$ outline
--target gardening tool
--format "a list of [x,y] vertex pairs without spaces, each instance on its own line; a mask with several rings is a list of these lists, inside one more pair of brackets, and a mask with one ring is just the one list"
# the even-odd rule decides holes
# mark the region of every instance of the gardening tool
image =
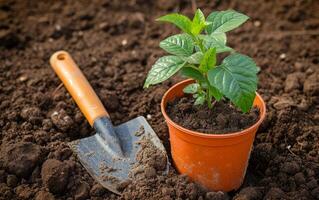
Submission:
[[89,137],[74,141],[68,144],[77,155],[80,161],[93,178],[99,182],[103,186],[109,190],[117,194],[121,193],[120,188],[130,180],[131,175],[130,173],[133,167],[137,162],[136,157],[138,153],[142,148],[140,142],[141,138],[146,137],[153,147],[162,152],[165,157],[167,162],[166,170],[163,171],[167,173],[169,164],[164,146],[144,117],[140,116],[127,122],[117,126],[113,126],[108,113],[87,80],[69,54],[64,51],[58,51],[51,56],[50,61],[52,67],[64,84],[66,88],[73,98],[92,127],[96,129],[96,134]]

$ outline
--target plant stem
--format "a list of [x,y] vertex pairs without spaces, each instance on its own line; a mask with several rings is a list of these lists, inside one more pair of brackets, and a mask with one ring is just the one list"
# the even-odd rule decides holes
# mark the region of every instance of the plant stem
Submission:
[[203,45],[201,40],[197,38],[196,37],[196,42],[203,53],[205,53],[205,49]]
[[199,47],[202,53],[205,53],[205,49],[203,45],[201,40],[196,36],[192,35],[193,40]]
[[209,93],[208,95],[209,91],[206,96],[207,96],[207,104],[209,109],[212,109],[212,105],[210,96]]

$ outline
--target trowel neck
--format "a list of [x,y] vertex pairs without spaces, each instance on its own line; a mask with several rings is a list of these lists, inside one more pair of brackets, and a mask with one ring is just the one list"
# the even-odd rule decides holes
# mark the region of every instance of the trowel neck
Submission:
[[123,156],[123,154],[119,139],[114,129],[113,125],[111,121],[107,116],[103,117],[97,118],[94,122],[93,126],[97,132],[98,135],[103,139],[103,143],[107,144],[104,146],[111,151],[116,155],[121,156]]

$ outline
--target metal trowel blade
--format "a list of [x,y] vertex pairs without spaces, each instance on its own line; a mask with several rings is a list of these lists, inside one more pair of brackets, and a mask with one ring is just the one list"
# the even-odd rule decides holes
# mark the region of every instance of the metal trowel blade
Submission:
[[[120,141],[121,147],[124,153],[124,156],[117,156],[110,152],[101,136],[97,133],[92,136],[70,142],[69,145],[77,155],[79,160],[93,178],[104,187],[117,194],[121,194],[121,186],[130,180],[130,173],[134,164],[137,162],[136,157],[141,147],[139,143],[142,137],[147,137],[152,144],[166,156],[167,162],[167,166],[164,173],[167,173],[169,164],[166,151],[162,143],[154,131],[144,117],[140,116],[118,126],[114,127],[116,133]],[[140,130],[144,130],[143,135]]]

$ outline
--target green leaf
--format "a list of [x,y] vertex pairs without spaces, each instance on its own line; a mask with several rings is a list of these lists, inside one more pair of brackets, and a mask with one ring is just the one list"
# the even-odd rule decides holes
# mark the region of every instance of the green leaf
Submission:
[[222,99],[223,95],[218,89],[212,86],[210,86],[209,93],[209,95],[214,97],[217,101],[220,101]]
[[205,17],[201,10],[199,9],[197,9],[197,10],[192,21],[192,26],[191,31],[195,36],[197,35],[205,28],[206,24]]
[[204,55],[202,60],[201,61],[199,68],[201,72],[205,73],[210,69],[214,67],[216,63],[216,50],[215,48],[211,48],[207,50]]
[[212,69],[208,73],[208,79],[211,85],[215,87],[228,98],[237,106],[244,112],[249,111],[252,106],[255,96],[255,92],[257,88],[257,67],[255,63],[252,59],[247,56],[240,54],[236,53],[230,55],[224,59],[221,65]]
[[212,22],[212,24],[208,25],[206,28],[207,33],[210,34],[214,32],[227,32],[239,26],[249,19],[249,17],[241,13],[237,12],[233,10],[227,10],[225,11],[217,11],[213,12],[207,17],[207,21]]
[[146,88],[152,85],[162,82],[166,80],[172,76],[183,67],[185,63],[183,60],[176,56],[164,56],[157,60],[155,64],[152,67],[147,76],[146,80],[144,84],[144,88]]
[[195,24],[204,24],[205,22],[205,17],[203,13],[200,9],[197,9],[194,16],[192,23]]
[[201,86],[197,83],[192,83],[194,84],[190,84],[186,86],[183,90],[183,92],[189,94],[193,94],[197,93],[197,92],[200,87]]
[[185,34],[177,34],[179,35],[175,35],[171,36],[160,42],[160,47],[169,53],[179,56],[190,56],[193,52],[194,47],[192,39],[189,35]]
[[203,105],[206,99],[206,95],[203,93],[204,94],[199,94],[196,98],[195,103],[194,101],[194,105]]
[[191,64],[200,64],[200,62],[203,56],[203,53],[201,52],[197,52],[188,57],[183,57],[182,59],[187,62]]
[[209,35],[201,35],[200,37],[203,41],[204,46],[208,49],[209,48],[216,48],[216,52],[219,53],[230,51],[234,50],[226,45],[227,38],[225,33],[217,32],[218,33],[213,33]]
[[192,67],[183,67],[181,70],[181,74],[184,76],[195,79],[196,80],[203,83],[204,82],[206,81],[201,72],[200,72],[196,69]]
[[171,23],[175,25],[183,31],[187,33],[191,34],[192,21],[187,17],[183,15],[177,13],[173,13],[161,17],[156,20],[158,21],[167,22]]

